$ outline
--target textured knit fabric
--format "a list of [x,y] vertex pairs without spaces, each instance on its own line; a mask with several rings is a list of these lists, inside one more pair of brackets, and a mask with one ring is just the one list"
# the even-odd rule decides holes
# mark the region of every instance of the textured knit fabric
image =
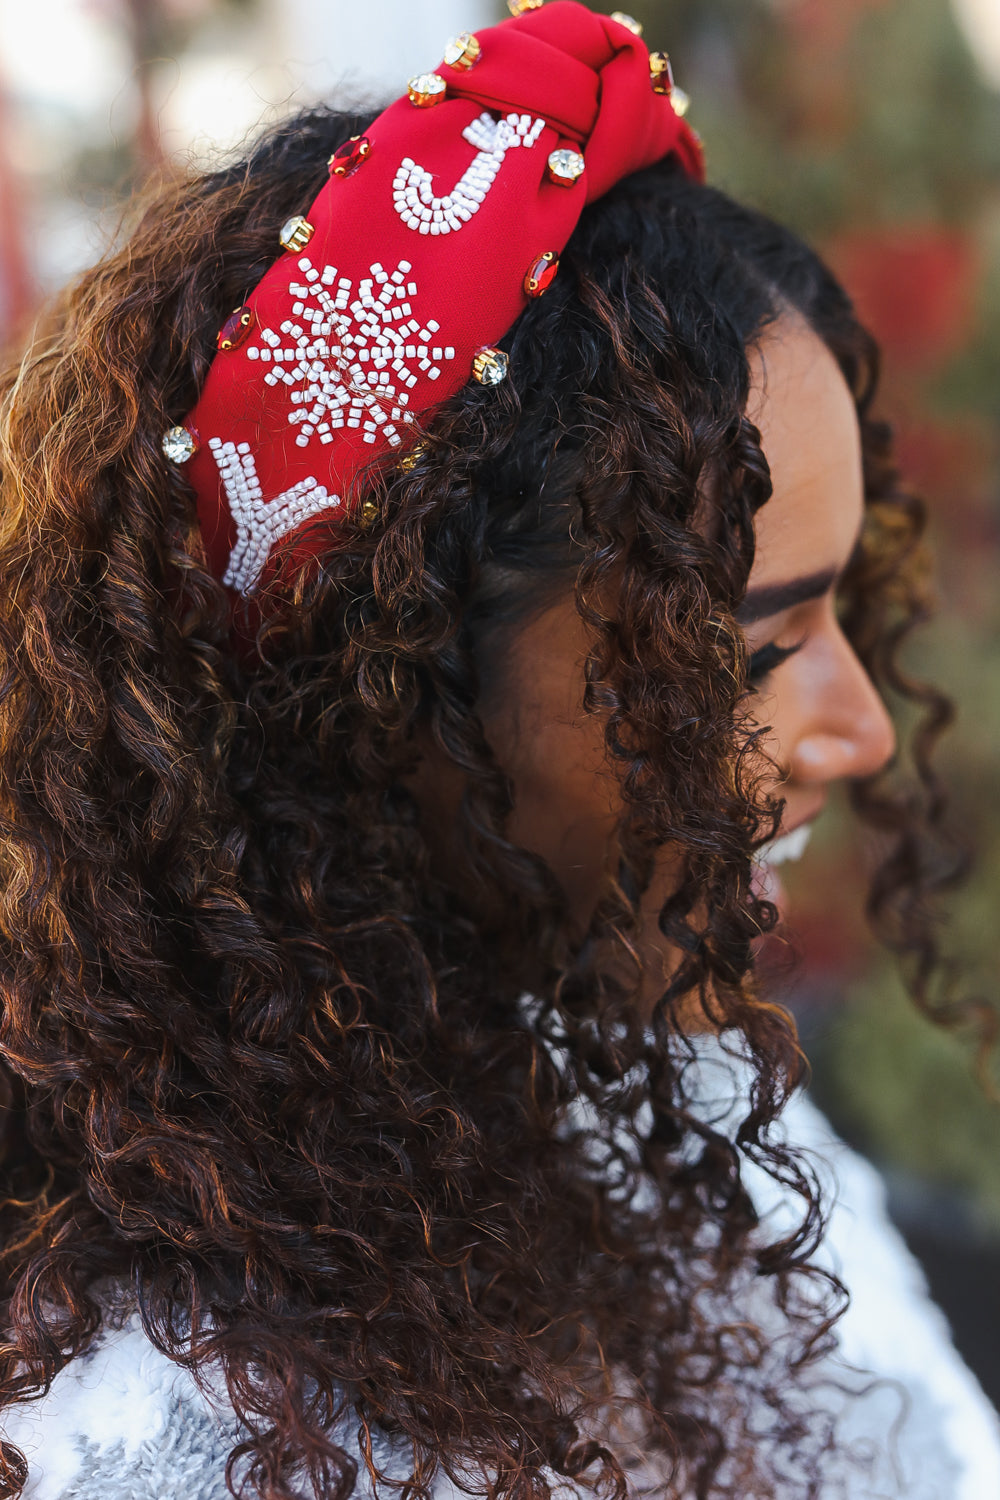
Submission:
[[[821,1500],[993,1500],[1000,1495],[1000,1428],[996,1415],[955,1350],[942,1314],[930,1301],[921,1271],[887,1218],[883,1185],[873,1168],[839,1141],[819,1112],[801,1097],[785,1110],[784,1133],[808,1151],[837,1197],[823,1251],[827,1265],[837,1270],[851,1291],[851,1306],[838,1326],[840,1358],[810,1372],[807,1406],[828,1406],[837,1445],[824,1461]],[[0,1425],[25,1454],[30,1468],[25,1500],[226,1500],[225,1464],[239,1433],[233,1413],[218,1386],[205,1396],[188,1373],[154,1350],[133,1318],[106,1333],[96,1349],[61,1371],[45,1398],[2,1414]],[[794,1210],[770,1178],[748,1166],[747,1182],[768,1228],[779,1228]],[[406,1473],[406,1455],[382,1440],[376,1457],[396,1473]],[[792,1464],[776,1500],[797,1500],[808,1492]],[[632,1476],[637,1494],[657,1489],[655,1469],[639,1464]],[[766,1442],[766,1414],[751,1401],[743,1419]],[[456,1500],[454,1487],[442,1479],[436,1500]],[[358,1493],[370,1497],[371,1488],[361,1463]],[[346,1431],[337,1437],[350,1449],[353,1437]]]

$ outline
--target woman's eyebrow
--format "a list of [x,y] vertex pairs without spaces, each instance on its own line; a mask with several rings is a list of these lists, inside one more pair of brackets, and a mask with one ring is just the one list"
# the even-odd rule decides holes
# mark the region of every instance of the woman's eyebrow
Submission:
[[749,590],[735,612],[735,620],[743,626],[768,617],[799,604],[823,596],[838,579],[837,569],[828,569],[783,583],[764,586]]

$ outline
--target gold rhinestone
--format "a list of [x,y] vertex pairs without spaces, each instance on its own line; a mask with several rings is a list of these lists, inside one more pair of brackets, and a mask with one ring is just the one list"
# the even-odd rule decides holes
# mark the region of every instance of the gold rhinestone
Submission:
[[625,27],[637,37],[641,37],[643,30],[642,24],[624,12],[618,11],[611,12],[610,18]]
[[507,376],[509,364],[507,353],[499,349],[486,346],[476,351],[473,361],[472,372],[475,379],[480,383],[487,386],[499,385]]
[[585,166],[584,158],[580,153],[567,148],[558,148],[548,155],[547,168],[550,180],[559,185],[569,187],[573,186],[583,174]]
[[472,68],[479,59],[482,49],[478,39],[473,33],[463,32],[448,42],[444,52],[443,61],[448,65],[458,70],[467,70]]
[[653,91],[659,94],[670,95],[674,86],[671,66],[669,56],[666,52],[655,51],[650,53],[650,74]]
[[421,108],[430,107],[439,103],[445,98],[447,87],[445,80],[437,73],[424,73],[410,79],[408,85],[408,94],[411,104]]
[[424,442],[418,442],[399,461],[397,467],[402,473],[407,473],[413,470],[429,451],[429,445]]
[[687,114],[690,106],[690,98],[686,92],[678,86],[674,85],[670,96],[671,100],[671,104],[675,113],[682,118]]
[[516,17],[533,10],[539,9],[545,0],[507,0],[508,7],[512,15]]
[[298,215],[288,219],[282,227],[279,236],[280,243],[288,251],[297,252],[305,248],[314,234],[314,226],[302,216]]
[[379,514],[379,509],[376,503],[370,499],[363,501],[356,514],[355,518],[360,528],[365,529],[370,527]]

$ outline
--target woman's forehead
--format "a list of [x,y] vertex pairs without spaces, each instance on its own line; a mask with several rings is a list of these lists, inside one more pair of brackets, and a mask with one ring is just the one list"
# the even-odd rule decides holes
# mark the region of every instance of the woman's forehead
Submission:
[[762,446],[771,471],[773,495],[756,516],[757,551],[750,586],[770,585],[829,570],[839,572],[851,556],[862,519],[864,500],[860,432],[854,400],[836,360],[818,335],[800,319],[786,316],[770,328],[751,357],[752,387],[747,413],[761,431]]

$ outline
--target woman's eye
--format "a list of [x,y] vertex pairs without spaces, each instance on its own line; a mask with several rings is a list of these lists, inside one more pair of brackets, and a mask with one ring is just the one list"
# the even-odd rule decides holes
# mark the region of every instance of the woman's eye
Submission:
[[773,643],[769,643],[751,654],[748,661],[747,676],[747,685],[753,690],[774,670],[783,662],[798,652],[805,643],[804,639],[789,647],[780,647]]

